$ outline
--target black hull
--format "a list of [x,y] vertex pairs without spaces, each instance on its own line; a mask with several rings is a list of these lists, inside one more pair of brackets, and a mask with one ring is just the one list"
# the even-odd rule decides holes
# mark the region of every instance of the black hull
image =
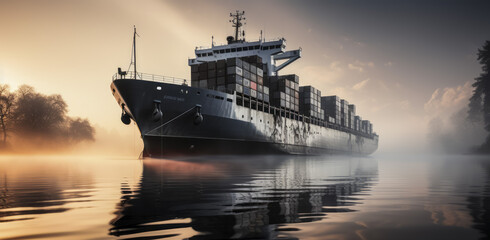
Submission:
[[[111,86],[114,96],[118,102],[138,125],[144,144],[143,156],[156,157],[161,157],[169,155],[213,154],[303,154],[348,153],[364,155],[370,154],[377,149],[378,140],[376,136],[370,137],[315,125],[269,113],[270,110],[262,111],[248,107],[238,106],[236,95],[205,89],[194,88],[189,86],[130,79],[120,79],[113,81]],[[155,106],[155,101],[160,102],[163,116],[160,120],[154,121],[151,116]],[[198,124],[194,123],[197,112],[202,113],[203,121]]]

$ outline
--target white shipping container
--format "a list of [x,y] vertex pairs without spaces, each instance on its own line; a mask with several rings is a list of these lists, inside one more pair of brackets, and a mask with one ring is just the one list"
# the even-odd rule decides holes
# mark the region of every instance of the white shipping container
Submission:
[[269,92],[269,88],[265,86],[264,85],[263,90],[264,94],[267,94],[268,96]]
[[257,68],[257,74],[258,76],[263,77],[263,70],[259,68]]
[[250,80],[245,78],[243,80],[243,86],[246,87],[250,87]]
[[252,97],[256,98],[257,96],[257,91],[252,89],[251,92],[251,97]]

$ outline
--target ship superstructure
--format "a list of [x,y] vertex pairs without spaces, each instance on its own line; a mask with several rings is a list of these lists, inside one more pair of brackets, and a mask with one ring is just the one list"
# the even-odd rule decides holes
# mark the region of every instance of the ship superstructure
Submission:
[[144,156],[161,156],[170,154],[259,153],[281,153],[304,154],[341,153],[370,154],[377,149],[378,137],[372,130],[372,124],[356,114],[356,106],[336,96],[322,96],[320,90],[312,86],[300,86],[299,77],[293,74],[280,75],[279,71],[301,57],[301,49],[286,51],[286,39],[266,41],[260,37],[259,41],[247,42],[241,29],[244,12],[237,12],[231,15],[236,37],[228,36],[226,45],[215,46],[213,41],[211,48],[195,48],[195,58],[187,60],[191,70],[191,81],[171,78],[136,72],[136,66],[133,72],[119,72],[114,75],[111,90],[122,110],[121,120],[127,125],[132,119],[138,125],[145,147]]
[[[240,29],[243,25],[242,21],[245,19],[241,16],[245,13],[237,11],[235,14],[230,14],[233,18],[232,22],[235,29],[235,37],[231,36],[227,37],[227,45],[213,46],[210,48],[196,48],[195,53],[196,57],[187,61],[190,66],[206,62],[210,62],[232,58],[241,58],[255,56],[259,56],[267,68],[267,72],[269,76],[276,76],[279,71],[301,57],[301,49],[286,51],[286,40],[283,38],[271,41],[266,41],[261,38],[257,41],[251,42],[247,42],[243,36],[244,32]],[[276,62],[280,60],[284,60],[286,61],[278,66]],[[242,31],[242,37],[238,34]]]

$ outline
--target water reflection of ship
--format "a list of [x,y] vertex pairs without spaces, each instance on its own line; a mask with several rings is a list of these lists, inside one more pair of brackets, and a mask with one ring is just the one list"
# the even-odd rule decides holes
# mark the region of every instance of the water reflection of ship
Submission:
[[[281,159],[282,157],[263,157],[267,159],[237,159],[226,161],[219,159],[195,159],[189,162],[175,161],[144,161],[142,179],[137,189],[131,193],[123,194],[123,200],[118,208],[110,234],[118,236],[145,234],[159,234],[163,231],[178,228],[190,228],[203,234],[195,235],[192,239],[262,238],[277,238],[281,231],[295,231],[283,224],[317,221],[331,213],[353,211],[350,207],[362,200],[355,196],[367,191],[377,177],[377,161],[366,159],[358,159],[324,160],[316,157]],[[166,220],[191,218],[190,223],[165,223]]]

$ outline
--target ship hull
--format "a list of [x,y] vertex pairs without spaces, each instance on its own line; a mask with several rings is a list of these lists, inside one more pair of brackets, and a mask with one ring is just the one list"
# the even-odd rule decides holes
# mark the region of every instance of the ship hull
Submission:
[[[303,154],[311,155],[335,153],[344,153],[364,155],[369,155],[377,149],[378,143],[378,137],[361,134],[317,125],[303,121],[297,117],[285,117],[286,113],[281,111],[256,105],[241,106],[236,104],[237,99],[236,95],[216,91],[166,83],[129,79],[115,79],[111,85],[111,90],[118,103],[137,125],[140,131],[144,145],[143,156],[160,157],[168,155],[193,154]],[[152,114],[155,108],[157,102],[163,114],[162,118],[154,119]],[[201,113],[203,120],[197,122],[195,117]]]

